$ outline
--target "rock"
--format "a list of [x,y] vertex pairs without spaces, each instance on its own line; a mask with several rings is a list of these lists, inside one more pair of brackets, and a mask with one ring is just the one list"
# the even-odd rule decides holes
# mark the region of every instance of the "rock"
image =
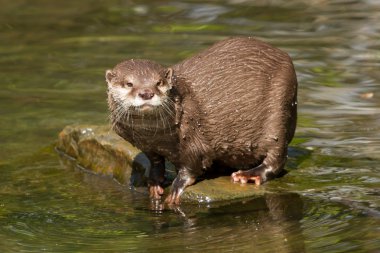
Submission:
[[[150,167],[150,163],[146,156],[138,149],[117,135],[107,126],[76,125],[66,127],[60,132],[57,147],[58,151],[76,160],[77,164],[94,173],[114,177],[120,184],[127,185],[141,186],[146,184],[146,177],[144,176]],[[253,184],[246,184],[232,183],[229,177],[224,176],[213,179],[205,179],[186,189],[182,197],[183,201],[196,202],[208,202],[232,200],[250,197],[261,196],[266,192],[265,186],[257,186]],[[168,178],[173,178],[175,173],[172,165],[167,164],[167,168]]]
[[86,169],[98,174],[111,176],[122,184],[129,184],[133,169],[143,174],[150,166],[150,162],[141,151],[122,139],[107,126],[74,125],[65,127],[59,135],[57,149],[70,157],[75,158],[78,164]]
[[267,192],[263,186],[257,186],[254,184],[248,184],[232,183],[230,176],[223,176],[213,179],[206,179],[191,186],[186,189],[182,197],[183,200],[202,202],[213,202],[220,201],[233,200],[245,198],[262,196]]

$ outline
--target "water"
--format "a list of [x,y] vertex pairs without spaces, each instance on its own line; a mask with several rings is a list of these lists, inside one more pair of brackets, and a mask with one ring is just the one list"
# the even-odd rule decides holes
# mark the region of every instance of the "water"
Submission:
[[[0,76],[0,252],[200,252],[380,252],[380,246],[380,108],[380,3],[375,0],[352,1],[286,0],[260,1],[177,1],[173,2],[123,1],[33,1],[1,1],[0,18]],[[53,148],[58,132],[66,125],[74,123],[106,124],[107,120],[104,73],[106,69],[125,58],[148,58],[170,65],[219,40],[232,35],[254,35],[287,51],[293,57],[299,81],[299,121],[296,136],[291,146],[287,175],[264,186],[280,193],[251,200],[197,206],[185,205],[179,210],[166,210],[159,214],[151,211],[149,199],[144,195],[132,192],[111,180],[87,174],[62,165]]]

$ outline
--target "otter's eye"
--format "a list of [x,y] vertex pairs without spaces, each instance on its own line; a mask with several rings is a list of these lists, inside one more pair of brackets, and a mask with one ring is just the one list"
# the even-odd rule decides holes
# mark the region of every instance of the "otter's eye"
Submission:
[[155,84],[158,86],[162,86],[164,84],[162,80],[159,81]]
[[123,82],[122,86],[125,87],[125,86],[129,87],[133,87],[133,83],[129,82]]

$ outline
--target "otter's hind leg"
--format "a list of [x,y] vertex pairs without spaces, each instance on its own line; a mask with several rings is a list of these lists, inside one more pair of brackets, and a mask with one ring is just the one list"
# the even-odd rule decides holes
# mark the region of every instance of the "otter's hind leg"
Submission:
[[269,150],[266,157],[260,165],[251,169],[242,171],[242,170],[232,173],[231,177],[234,182],[246,183],[250,181],[254,181],[256,185],[259,185],[266,181],[274,178],[279,175],[282,171],[285,165],[287,158],[287,147],[285,147],[280,153],[278,149]]
[[287,147],[294,135],[297,118],[297,82],[293,64],[288,64],[283,67],[281,72],[278,73],[277,77],[272,80],[273,89],[270,89],[270,93],[269,96],[279,103],[270,103],[267,108],[272,112],[262,126],[266,126],[264,135],[265,135],[264,139],[261,145],[267,149],[266,156],[260,165],[247,171],[240,171],[236,172],[231,175],[233,181],[245,183],[254,180],[256,184],[260,184],[279,175],[283,171],[287,158]]

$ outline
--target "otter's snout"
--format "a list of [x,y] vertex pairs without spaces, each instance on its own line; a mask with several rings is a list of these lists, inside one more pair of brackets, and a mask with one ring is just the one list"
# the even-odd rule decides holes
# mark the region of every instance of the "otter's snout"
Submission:
[[154,95],[154,92],[152,90],[148,89],[143,89],[145,90],[141,90],[138,92],[138,96],[142,98],[143,100],[147,100],[151,99]]

